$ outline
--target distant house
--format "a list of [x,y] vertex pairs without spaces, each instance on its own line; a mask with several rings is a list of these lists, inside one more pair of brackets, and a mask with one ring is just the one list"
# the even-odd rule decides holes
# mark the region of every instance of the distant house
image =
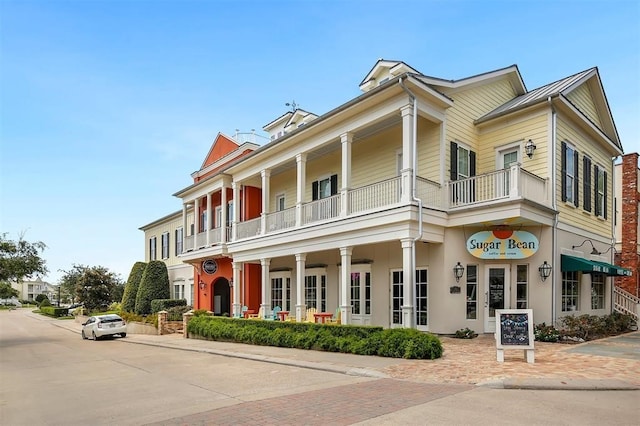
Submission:
[[[437,333],[451,333],[466,327],[488,334],[496,330],[496,309],[532,308],[535,322],[553,323],[566,314],[607,314],[612,308],[613,277],[631,275],[631,270],[613,265],[612,248],[615,241],[613,159],[624,153],[597,68],[591,68],[529,91],[515,65],[456,80],[431,77],[400,61],[378,60],[360,83],[362,94],[320,116],[296,108],[264,126],[271,140],[263,146],[245,145],[219,134],[199,170],[192,174],[193,184],[173,194],[181,200],[182,210],[145,226],[146,259],[161,258],[191,267],[194,308],[239,316],[245,307],[268,314],[277,306],[301,321],[308,308],[340,313],[342,323],[414,328]],[[179,255],[158,251],[181,241]]]
[[44,281],[39,277],[34,280],[28,280],[22,281],[18,283],[14,282],[11,282],[12,287],[17,290],[19,293],[18,299],[22,300],[35,301],[35,299],[39,294],[43,294],[51,300],[51,298],[54,286]]

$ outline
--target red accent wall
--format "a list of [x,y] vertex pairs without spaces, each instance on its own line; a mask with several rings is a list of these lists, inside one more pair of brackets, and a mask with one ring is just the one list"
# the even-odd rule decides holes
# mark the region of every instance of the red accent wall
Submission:
[[261,212],[262,208],[262,193],[260,188],[257,188],[248,186],[244,188],[243,201],[244,201],[243,210],[243,216],[244,220],[248,220],[260,217]]
[[241,303],[248,307],[248,309],[257,311],[260,307],[262,298],[261,295],[261,266],[257,264],[244,264],[244,279],[243,283],[244,289],[244,299]]
[[[213,311],[213,284],[219,277],[223,277],[230,281],[231,281],[233,276],[231,258],[220,258],[215,260],[218,265],[218,269],[215,274],[200,273],[202,274],[195,273],[194,282],[194,309],[204,309],[209,311]],[[201,291],[199,284],[201,280],[206,283],[205,289]],[[231,304],[233,299],[233,291],[231,291]]]

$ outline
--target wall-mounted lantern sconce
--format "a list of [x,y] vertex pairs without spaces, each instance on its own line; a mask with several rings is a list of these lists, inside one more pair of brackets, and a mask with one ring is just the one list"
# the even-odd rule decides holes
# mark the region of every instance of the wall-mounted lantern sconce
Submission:
[[453,270],[456,281],[457,282],[459,282],[460,278],[462,277],[464,272],[464,268],[459,261],[454,267]]
[[548,264],[545,260],[542,265],[538,268],[539,270],[540,275],[541,279],[543,282],[549,277],[552,270],[552,265]]
[[531,159],[535,150],[536,150],[536,146],[530,138],[525,144],[524,146],[526,155]]
[[590,239],[585,239],[581,244],[572,246],[572,249],[578,248],[582,246],[587,242],[589,242],[590,243],[592,247],[592,251],[591,254],[594,255],[599,255],[601,254],[595,247],[593,243]]
[[200,280],[199,284],[199,288],[202,290],[206,289],[206,283],[204,281]]

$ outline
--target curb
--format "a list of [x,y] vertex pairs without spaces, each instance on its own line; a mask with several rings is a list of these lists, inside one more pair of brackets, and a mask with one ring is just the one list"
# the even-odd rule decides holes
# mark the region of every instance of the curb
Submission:
[[487,387],[495,389],[544,390],[570,390],[574,391],[579,390],[590,391],[588,390],[601,391],[628,391],[639,390],[640,387],[621,380],[611,379],[574,379],[560,378],[556,379],[544,378],[526,378],[508,379],[478,383],[477,386]]

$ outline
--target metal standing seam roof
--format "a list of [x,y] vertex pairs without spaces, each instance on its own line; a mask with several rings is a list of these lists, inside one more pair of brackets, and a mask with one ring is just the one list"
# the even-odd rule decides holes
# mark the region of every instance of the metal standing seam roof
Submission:
[[478,119],[475,123],[480,123],[510,112],[547,99],[549,96],[553,96],[562,93],[579,81],[585,78],[595,71],[595,68],[591,68],[581,72],[541,87],[519,96],[504,104]]

